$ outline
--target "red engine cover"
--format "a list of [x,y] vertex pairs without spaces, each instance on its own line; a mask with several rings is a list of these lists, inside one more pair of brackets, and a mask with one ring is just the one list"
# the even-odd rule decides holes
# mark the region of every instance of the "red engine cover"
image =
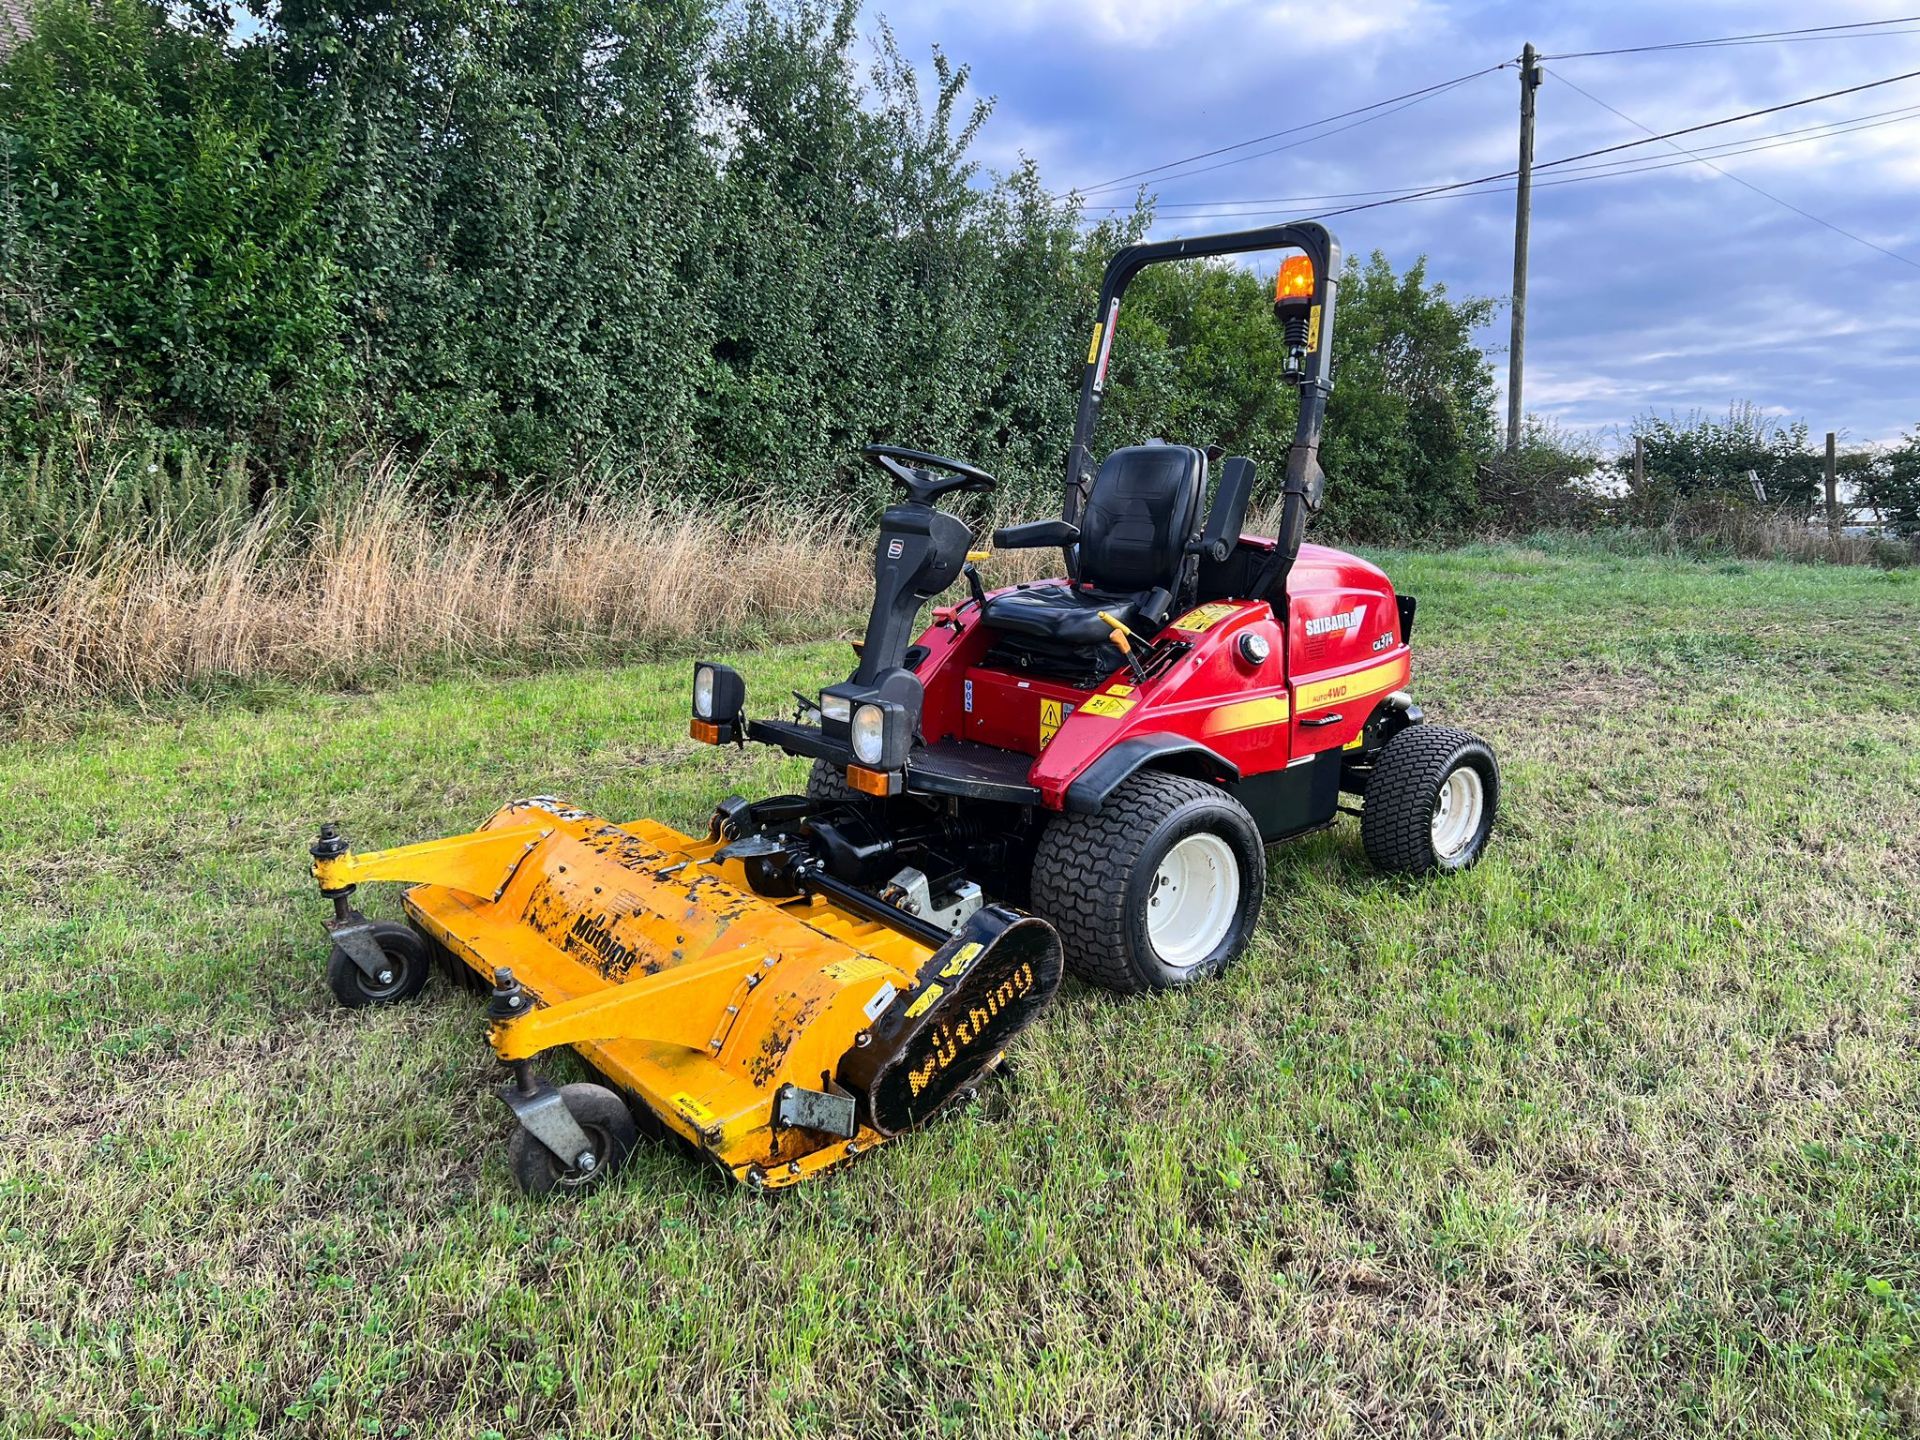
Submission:
[[[1138,685],[1124,667],[1090,690],[983,664],[992,639],[972,606],[942,608],[920,642],[928,651],[917,672],[927,692],[922,727],[926,740],[964,739],[1036,756],[1029,778],[1049,808],[1061,808],[1068,785],[1108,748],[1132,736],[1164,733],[1200,742],[1251,776],[1279,769],[1298,757],[1357,743],[1360,731],[1381,697],[1408,684],[1411,663],[1392,586],[1379,568],[1347,552],[1303,544],[1287,584],[1289,620],[1285,633],[1266,601],[1223,599],[1175,616],[1158,638],[1185,641],[1190,647],[1176,662]],[[1251,634],[1265,641],[1265,659],[1250,659],[1240,641]],[[1270,550],[1273,542],[1248,538],[1242,547]]]

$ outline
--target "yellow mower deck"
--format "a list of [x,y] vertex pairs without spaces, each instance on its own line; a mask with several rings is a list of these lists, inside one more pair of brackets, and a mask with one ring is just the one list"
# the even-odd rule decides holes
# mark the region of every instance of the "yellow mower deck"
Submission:
[[313,871],[325,891],[377,880],[412,882],[404,903],[417,924],[483,978],[506,966],[533,1002],[524,1014],[494,1022],[490,1040],[502,1061],[524,1061],[555,1045],[573,1045],[597,1071],[647,1107],[660,1121],[748,1184],[778,1186],[809,1176],[883,1142],[886,1136],[864,1121],[851,1138],[775,1124],[776,1098],[786,1084],[815,1092],[835,1090],[835,1068],[898,997],[916,986],[939,993],[922,971],[934,949],[815,897],[776,902],[753,895],[737,862],[716,860],[722,839],[696,839],[653,821],[613,824],[554,800],[531,800],[503,807],[476,833],[391,850],[317,859]]

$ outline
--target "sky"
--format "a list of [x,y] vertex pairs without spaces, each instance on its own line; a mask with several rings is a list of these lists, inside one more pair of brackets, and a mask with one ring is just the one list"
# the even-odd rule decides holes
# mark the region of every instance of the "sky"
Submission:
[[[909,57],[924,62],[936,44],[971,69],[973,89],[997,102],[974,154],[995,171],[1032,156],[1049,186],[1089,188],[1089,206],[1130,205],[1133,188],[1090,189],[1119,176],[1316,120],[1515,59],[1527,40],[1549,57],[1538,98],[1536,165],[1658,131],[1666,131],[1920,69],[1920,18],[1873,35],[1578,58],[1569,53],[1920,15],[1920,0],[1874,3],[1452,3],[1448,0],[1010,0],[869,0],[868,24],[884,16]],[[1698,163],[1552,185],[1583,171],[1540,169],[1535,178],[1523,398],[1528,411],[1604,437],[1641,412],[1720,412],[1740,400],[1857,443],[1893,439],[1920,424],[1920,77],[1682,137],[1684,147],[1766,145],[1766,150],[1714,160],[1737,181]],[[1262,225],[1360,200],[1299,201],[1295,198],[1440,184],[1512,169],[1516,161],[1519,72],[1511,65],[1421,100],[1220,154],[1149,180],[1161,203],[1154,238]],[[1422,256],[1452,294],[1499,297],[1502,311],[1481,334],[1505,389],[1515,201],[1510,192],[1384,206],[1328,220],[1349,255],[1381,250],[1398,270]],[[1607,159],[1685,161],[1673,148],[1651,143]],[[1853,233],[1850,240],[1787,205]]]

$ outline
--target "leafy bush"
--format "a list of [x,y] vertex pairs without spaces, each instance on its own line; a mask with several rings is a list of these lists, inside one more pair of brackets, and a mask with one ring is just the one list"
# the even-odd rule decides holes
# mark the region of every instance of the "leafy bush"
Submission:
[[1858,467],[1852,478],[1855,498],[1858,506],[1885,524],[1894,534],[1904,537],[1920,537],[1920,426],[1898,445],[1892,446],[1871,457],[1871,463]]
[[1610,506],[1603,485],[1604,464],[1598,447],[1590,437],[1571,433],[1551,422],[1529,416],[1515,447],[1489,455],[1480,466],[1480,515],[1482,522],[1507,534],[1524,534],[1541,529],[1586,529],[1605,522]]
[[[1733,404],[1723,420],[1695,411],[1683,418],[1646,413],[1632,421],[1622,453],[1614,462],[1615,473],[1629,486],[1622,517],[1646,525],[1705,518],[1726,510],[1738,511],[1762,506],[1786,515],[1805,518],[1822,497],[1824,458],[1812,445],[1805,420],[1783,421],[1747,401]],[[1644,481],[1637,490],[1631,487],[1633,441],[1643,444]]]

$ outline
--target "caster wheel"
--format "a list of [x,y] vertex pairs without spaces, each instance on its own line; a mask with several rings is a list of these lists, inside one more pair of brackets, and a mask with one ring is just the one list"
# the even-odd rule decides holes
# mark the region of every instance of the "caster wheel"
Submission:
[[589,1139],[595,1162],[590,1171],[569,1165],[523,1128],[516,1127],[509,1144],[509,1165],[519,1190],[528,1195],[575,1194],[604,1185],[619,1171],[637,1142],[637,1129],[626,1103],[614,1092],[597,1084],[575,1083],[562,1086],[560,1093],[569,1111]]
[[327,982],[339,1004],[350,1009],[397,1003],[418,996],[428,977],[432,958],[426,943],[410,926],[392,922],[374,922],[373,935],[390,967],[378,977],[365,974],[338,944],[331,951],[327,967]]

